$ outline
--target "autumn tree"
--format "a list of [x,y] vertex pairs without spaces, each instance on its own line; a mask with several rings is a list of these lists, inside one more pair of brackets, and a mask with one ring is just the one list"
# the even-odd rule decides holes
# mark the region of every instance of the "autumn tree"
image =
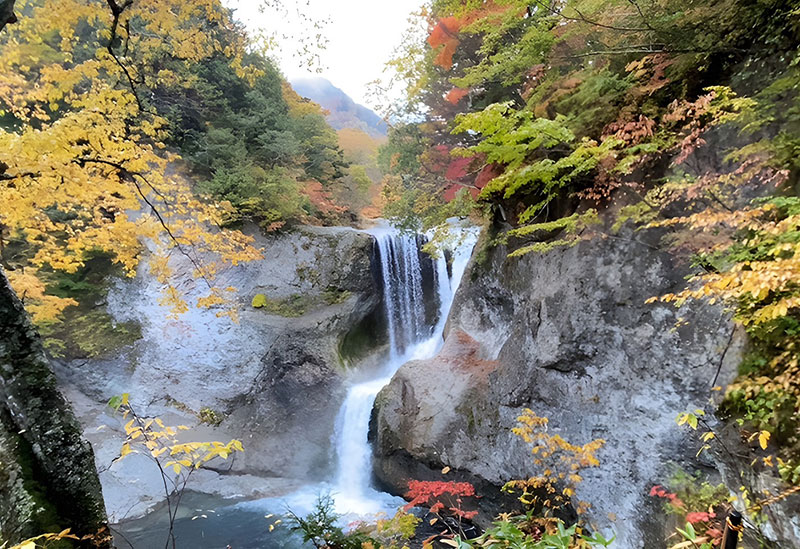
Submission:
[[176,156],[165,148],[169,121],[159,114],[144,91],[165,83],[179,87],[184,84],[175,70],[147,68],[146,62],[168,48],[174,58],[191,65],[222,51],[241,76],[258,77],[258,71],[241,66],[246,42],[243,34],[237,43],[221,43],[217,34],[205,30],[233,26],[228,12],[217,2],[111,2],[23,2],[18,8],[26,15],[4,35],[2,45],[0,98],[5,114],[0,139],[0,222],[5,229],[2,239],[23,239],[28,247],[25,262],[9,273],[13,285],[38,319],[53,319],[72,301],[47,295],[39,274],[48,270],[76,271],[90,252],[104,251],[132,277],[139,263],[142,238],[148,239],[153,250],[149,268],[166,285],[163,301],[178,312],[189,306],[170,284],[169,255],[182,254],[190,261],[209,292],[197,305],[218,306],[226,301],[226,291],[213,283],[221,264],[252,260],[259,256],[249,238],[237,232],[219,229],[226,208],[199,200],[181,170]]

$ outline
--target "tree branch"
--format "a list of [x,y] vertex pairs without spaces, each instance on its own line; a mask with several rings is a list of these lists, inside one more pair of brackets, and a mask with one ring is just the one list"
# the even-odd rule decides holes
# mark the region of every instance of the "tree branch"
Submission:
[[112,167],[116,169],[121,178],[130,181],[133,185],[141,199],[145,202],[179,252],[187,258],[195,268],[200,277],[211,290],[213,286],[206,275],[201,263],[188,252],[180,242],[156,206],[147,196],[142,189],[136,178],[140,179],[151,188],[155,190],[153,186],[142,174],[130,171],[121,164],[115,162],[102,159],[91,159],[83,158],[76,161],[80,166],[86,163],[95,163]]
[[575,7],[571,8],[578,14],[578,17],[567,16],[561,11],[551,6],[540,0],[533,0],[537,5],[554,15],[566,20],[585,23],[597,27],[624,32],[642,32],[653,31],[652,27],[647,26],[643,28],[629,27],[618,27],[613,25],[609,25],[588,19],[586,16]]
[[[135,82],[129,70],[114,52],[114,43],[117,38],[117,32],[119,25],[121,16],[125,9],[131,6],[134,0],[125,0],[123,4],[118,4],[116,0],[107,0],[107,4],[111,10],[113,17],[109,38],[106,49],[113,59],[123,72],[127,79],[138,108],[140,112],[144,111],[143,105],[136,89]],[[128,26],[126,21],[125,27],[127,30]],[[127,49],[127,38],[126,40],[126,51]]]

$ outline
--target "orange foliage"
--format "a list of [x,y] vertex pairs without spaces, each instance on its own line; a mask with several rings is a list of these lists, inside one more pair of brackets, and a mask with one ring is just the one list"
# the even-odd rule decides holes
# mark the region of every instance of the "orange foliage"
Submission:
[[378,138],[370,135],[361,130],[352,128],[345,128],[338,131],[338,139],[340,148],[344,151],[346,157],[352,161],[363,162],[371,156],[376,155],[379,147],[386,141],[385,137]]
[[457,36],[458,32],[465,22],[455,17],[447,17],[440,20],[432,30],[427,40],[429,45],[433,49],[441,48],[434,61],[436,65],[449,70],[453,63],[453,56],[460,42]]
[[330,194],[322,185],[319,181],[313,180],[304,183],[304,187],[302,192],[308,196],[311,203],[318,212],[324,216],[337,215],[346,212],[346,208],[336,204]]
[[454,88],[448,92],[445,97],[446,101],[454,105],[458,104],[464,97],[468,95],[469,90],[461,88]]
[[459,32],[470,24],[492,15],[500,15],[508,11],[513,6],[499,6],[490,1],[481,9],[475,10],[465,15],[459,17],[455,16],[443,17],[434,25],[427,39],[429,46],[433,49],[441,48],[434,61],[435,65],[445,69],[450,69],[453,64],[453,57],[460,43],[458,36]]

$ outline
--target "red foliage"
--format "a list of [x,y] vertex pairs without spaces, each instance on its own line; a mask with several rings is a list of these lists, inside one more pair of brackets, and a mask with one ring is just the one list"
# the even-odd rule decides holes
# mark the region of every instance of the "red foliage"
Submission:
[[666,70],[677,61],[667,54],[657,54],[646,56],[636,61],[630,62],[625,69],[642,82],[633,89],[634,93],[640,95],[651,95],[668,84],[670,80],[666,78]]
[[649,495],[653,497],[658,497],[666,499],[675,507],[683,507],[683,502],[678,498],[676,494],[668,492],[662,487],[659,485],[654,485],[651,489]]
[[[438,513],[445,509],[454,516],[468,520],[477,516],[478,511],[466,511],[461,508],[462,497],[475,497],[475,491],[473,485],[467,482],[421,481],[411,480],[408,484],[408,491],[405,496],[410,501],[402,508],[406,511],[417,505],[430,505],[429,509],[433,513]],[[448,506],[439,499],[446,496],[452,501],[455,497],[455,504]]]
[[457,157],[453,158],[447,168],[445,175],[446,179],[454,181],[458,181],[467,176],[468,170],[475,157]]
[[645,116],[640,114],[636,120],[631,121],[619,120],[607,125],[603,132],[603,137],[612,136],[623,141],[628,146],[636,145],[645,139],[653,136],[656,125],[654,121]]
[[[448,202],[454,199],[457,193],[463,189],[467,189],[474,199],[476,198],[482,189],[492,180],[502,174],[504,170],[503,166],[498,164],[488,164],[482,168],[471,185],[461,184],[454,184],[447,188],[443,194],[444,200]],[[469,163],[473,162],[476,158],[469,158]],[[449,175],[447,179],[452,179]]]
[[695,524],[699,522],[708,522],[716,516],[714,512],[691,512],[686,515],[686,521],[690,523]]
[[530,68],[530,69],[526,75],[522,95],[523,99],[527,101],[531,94],[540,84],[546,73],[546,66],[543,64],[537,64]]
[[488,164],[483,168],[475,179],[474,184],[477,189],[483,189],[489,182],[503,174],[504,170],[503,165],[493,163],[492,164]]
[[[429,46],[433,49],[441,48],[434,61],[436,65],[449,70],[453,64],[453,57],[460,43],[458,36],[459,32],[465,27],[476,21],[492,15],[504,14],[512,6],[499,6],[490,1],[480,8],[460,17],[452,16],[441,18],[432,28],[427,40]],[[520,16],[524,15],[524,10],[520,12]]]
[[321,183],[315,180],[312,180],[304,183],[303,193],[307,195],[312,205],[324,216],[341,214],[346,211],[346,208],[336,204],[333,200],[328,191],[324,189]]

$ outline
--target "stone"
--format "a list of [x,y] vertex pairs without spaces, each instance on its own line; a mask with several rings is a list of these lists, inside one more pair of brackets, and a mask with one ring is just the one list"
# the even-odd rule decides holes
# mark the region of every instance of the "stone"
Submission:
[[[108,296],[108,311],[115,321],[139,323],[143,339],[108,358],[59,360],[57,371],[63,388],[76,407],[85,433],[94,446],[111,519],[114,523],[138,517],[155,508],[165,498],[156,467],[128,458],[112,464],[124,440],[119,418],[112,417],[105,405],[112,396],[128,392],[138,413],[162,418],[168,425],[190,425],[192,440],[217,441],[241,440],[246,451],[227,464],[218,465],[225,480],[235,482],[242,498],[265,497],[270,486],[278,490],[283,483],[324,479],[328,470],[330,441],[348,367],[340,353],[341,343],[355,327],[373,315],[380,302],[380,293],[372,270],[373,238],[364,232],[346,228],[301,227],[289,232],[266,236],[249,227],[264,255],[263,260],[225,268],[218,276],[223,287],[233,286],[240,313],[238,323],[216,316],[216,311],[194,308],[174,319],[157,301],[162,285],[147,271],[146,258],[135,279],[116,281]],[[177,256],[172,264],[176,276],[171,282],[192,300],[203,293],[203,286],[191,276],[192,266]],[[192,478],[189,490],[221,492],[217,483]],[[252,307],[253,297],[263,294],[277,306],[272,309]],[[211,410],[218,426],[199,423],[201,410]],[[231,479],[276,478],[264,486]]]

